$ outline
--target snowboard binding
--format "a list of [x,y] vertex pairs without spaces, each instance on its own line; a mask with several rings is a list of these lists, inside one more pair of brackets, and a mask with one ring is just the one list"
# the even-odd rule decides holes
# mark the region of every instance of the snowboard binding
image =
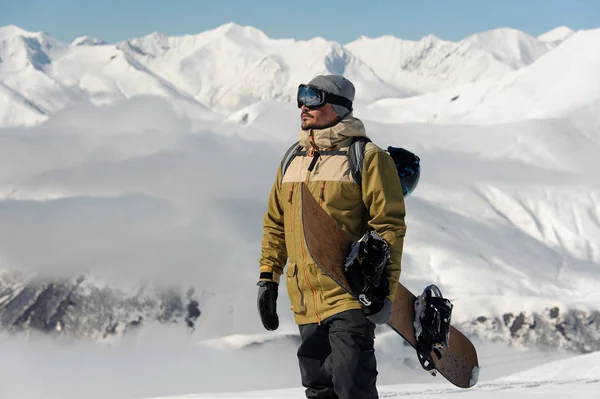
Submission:
[[449,300],[443,297],[438,287],[434,285],[428,285],[421,295],[416,297],[414,302],[415,318],[413,323],[417,345],[417,356],[422,367],[433,375],[437,375],[432,355],[433,351],[438,359],[442,359],[440,349],[448,346],[450,333],[451,321],[451,315],[453,306]]
[[388,244],[375,231],[369,231],[364,234],[362,238],[351,245],[350,252],[346,259],[344,267],[345,276],[352,291],[357,299],[366,307],[365,312],[367,315],[376,313],[383,307],[384,301],[389,292],[389,282],[385,275],[386,266],[390,257],[389,248]]

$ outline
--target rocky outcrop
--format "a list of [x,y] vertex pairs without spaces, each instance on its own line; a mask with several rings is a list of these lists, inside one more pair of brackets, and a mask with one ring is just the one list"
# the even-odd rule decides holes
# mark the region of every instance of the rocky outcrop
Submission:
[[178,288],[156,289],[139,288],[136,293],[126,293],[120,290],[93,282],[81,276],[76,278],[59,281],[50,281],[40,278],[30,278],[18,273],[2,273],[0,277],[0,329],[10,332],[17,332],[30,329],[53,334],[65,334],[77,337],[97,339],[104,339],[123,334],[148,322],[154,322],[164,324],[181,324],[183,328],[193,329],[195,322],[201,314],[198,301],[194,296],[193,288],[183,293]]
[[[16,333],[28,330],[34,330],[50,334],[61,334],[75,337],[103,340],[121,336],[149,323],[174,324],[193,331],[197,320],[201,315],[201,300],[191,288],[186,291],[179,288],[140,288],[135,292],[127,292],[102,284],[88,277],[80,276],[76,278],[52,281],[15,272],[0,272],[0,330]],[[508,343],[512,345],[540,349],[565,350],[583,353],[600,350],[600,311],[566,310],[556,307],[540,312],[507,313],[499,317],[479,317],[471,321],[453,324],[468,336],[487,341]]]
[[557,349],[574,351],[584,353],[600,350],[600,311],[570,310],[565,310],[555,307],[542,312],[521,312],[517,314],[507,313],[501,317],[480,317],[470,322],[462,323],[456,326],[466,334],[490,341],[501,342],[507,342],[513,345],[543,349]]

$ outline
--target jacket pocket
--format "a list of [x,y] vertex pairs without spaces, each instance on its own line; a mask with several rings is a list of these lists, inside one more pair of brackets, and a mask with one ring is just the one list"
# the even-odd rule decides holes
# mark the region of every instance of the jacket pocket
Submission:
[[320,285],[321,289],[321,294],[323,302],[330,306],[333,306],[339,303],[339,301],[350,298],[350,295],[346,293],[346,291],[332,279],[323,272],[315,264],[316,271],[316,275]]
[[291,306],[291,310],[295,313],[302,314],[306,312],[306,308],[304,295],[302,290],[300,286],[300,282],[298,274],[298,266],[295,264],[289,264],[286,275],[286,285],[290,301]]

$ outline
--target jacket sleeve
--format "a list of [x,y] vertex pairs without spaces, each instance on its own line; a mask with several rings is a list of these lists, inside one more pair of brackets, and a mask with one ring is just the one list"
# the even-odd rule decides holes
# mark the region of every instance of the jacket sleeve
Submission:
[[279,167],[267,203],[267,209],[263,217],[263,226],[262,249],[261,257],[259,263],[260,267],[259,281],[274,281],[279,283],[281,275],[287,260],[287,252],[285,242],[284,217],[284,211],[281,205],[281,188],[280,184],[281,174],[281,167]]
[[405,207],[404,198],[397,171],[394,162],[389,154],[377,148],[376,150],[365,151],[362,176],[362,188],[363,202],[367,208],[369,217],[368,224],[374,230],[390,245],[390,260],[387,266],[387,275],[390,285],[390,292],[388,296],[393,302],[397,290],[401,269],[401,261],[406,230],[405,219]]

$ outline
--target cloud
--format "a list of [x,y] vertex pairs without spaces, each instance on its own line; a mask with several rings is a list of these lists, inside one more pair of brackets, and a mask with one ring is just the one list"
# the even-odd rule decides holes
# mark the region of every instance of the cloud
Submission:
[[[240,350],[194,341],[181,330],[164,327],[146,326],[140,333],[117,345],[101,344],[83,341],[75,341],[33,334],[28,337],[10,337],[0,336],[0,355],[3,360],[0,367],[3,382],[0,386],[0,398],[34,399],[39,398],[53,399],[80,398],[98,399],[113,398],[145,398],[172,395],[183,395],[198,392],[210,392],[281,388],[297,385],[298,376],[293,339],[283,338],[262,346]],[[277,361],[277,378],[273,378],[273,370],[268,367]]]
[[229,291],[238,285],[254,285],[257,273],[262,229],[262,215],[279,160],[286,144],[245,138],[254,133],[248,127],[238,134],[231,126],[206,125],[203,129],[194,129],[187,119],[176,113],[166,101],[154,98],[139,98],[102,107],[84,105],[60,112],[50,121],[35,127],[4,129],[0,135],[0,206],[0,258],[5,265],[51,276],[70,276],[87,273],[119,283],[130,284],[149,282],[168,284],[192,284],[217,290]]
[[[198,329],[206,334],[259,330],[255,302],[257,273],[266,200],[283,153],[297,137],[297,130],[282,127],[281,110],[258,107],[262,121],[259,128],[211,120],[196,126],[170,106],[167,101],[157,98],[139,98],[98,107],[84,104],[61,112],[47,122],[34,127],[0,130],[0,254],[2,267],[17,268],[54,277],[88,275],[117,287],[129,288],[145,284],[193,286],[207,297]],[[483,284],[468,284],[462,277],[471,269],[481,271],[490,287],[507,278],[502,268],[522,270],[526,280],[539,281],[539,273],[553,273],[561,261],[574,258],[572,277],[554,281],[545,293],[578,279],[582,266],[596,261],[597,217],[582,224],[580,215],[593,214],[597,201],[595,168],[582,168],[581,159],[596,163],[597,143],[587,130],[573,133],[567,121],[530,121],[517,124],[482,127],[467,126],[385,125],[367,121],[367,131],[379,146],[398,145],[416,152],[422,159],[422,177],[417,190],[407,202],[408,233],[403,270],[404,281],[434,281],[439,278],[447,282],[446,290],[467,301]],[[511,237],[530,235],[540,245],[525,248],[505,266],[481,253],[481,248],[512,244]],[[527,259],[540,259],[536,248],[548,248],[553,255],[550,262],[534,264]],[[456,213],[466,222],[440,227],[440,222]],[[282,317],[289,321],[291,316],[282,290],[281,301]],[[523,291],[508,283],[506,295],[519,298]],[[573,203],[577,212],[564,207],[564,203]],[[491,232],[507,231],[501,239]],[[269,117],[274,121],[267,133]],[[440,213],[433,218],[431,208]],[[475,216],[477,223],[466,223]]]

